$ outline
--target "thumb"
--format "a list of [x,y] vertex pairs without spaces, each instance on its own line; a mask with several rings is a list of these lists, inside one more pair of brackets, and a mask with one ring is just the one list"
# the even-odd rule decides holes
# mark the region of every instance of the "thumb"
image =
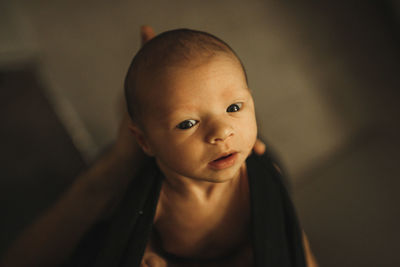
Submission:
[[141,40],[142,46],[151,39],[155,36],[155,33],[152,27],[147,25],[143,25],[140,30],[141,36]]
[[259,139],[257,139],[255,143],[253,148],[254,152],[258,155],[260,155],[264,154],[264,153],[266,149],[266,147],[264,143]]

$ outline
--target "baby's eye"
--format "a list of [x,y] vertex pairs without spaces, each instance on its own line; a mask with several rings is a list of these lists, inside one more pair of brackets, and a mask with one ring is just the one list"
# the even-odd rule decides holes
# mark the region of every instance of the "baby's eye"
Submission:
[[177,125],[176,127],[180,129],[187,129],[191,128],[199,122],[195,120],[186,120],[182,122]]
[[235,104],[231,104],[227,109],[227,112],[236,112],[240,110],[242,106],[242,103],[233,103]]

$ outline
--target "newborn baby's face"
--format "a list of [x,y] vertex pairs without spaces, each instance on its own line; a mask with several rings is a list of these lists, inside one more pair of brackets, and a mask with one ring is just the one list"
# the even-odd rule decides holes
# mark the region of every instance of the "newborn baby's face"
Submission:
[[161,74],[146,81],[145,88],[146,95],[141,96],[143,111],[142,121],[146,148],[149,153],[156,157],[157,162],[165,175],[186,177],[192,179],[214,182],[223,182],[234,178],[250,152],[256,140],[257,130],[253,100],[247,85],[244,73],[239,62],[235,59],[226,55],[217,55],[199,64],[185,67],[170,67]]

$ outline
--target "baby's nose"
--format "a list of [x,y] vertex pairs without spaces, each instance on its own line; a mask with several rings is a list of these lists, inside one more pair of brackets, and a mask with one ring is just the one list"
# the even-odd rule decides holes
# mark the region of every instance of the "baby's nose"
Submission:
[[214,122],[210,127],[208,134],[206,136],[206,141],[211,144],[215,144],[219,142],[222,142],[226,140],[234,135],[234,130],[232,126],[228,123],[216,122]]

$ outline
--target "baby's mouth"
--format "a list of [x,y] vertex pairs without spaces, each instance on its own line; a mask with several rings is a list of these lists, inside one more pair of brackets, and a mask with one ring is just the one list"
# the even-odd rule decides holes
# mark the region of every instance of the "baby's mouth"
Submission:
[[225,156],[223,156],[213,161],[214,162],[216,162],[227,158],[231,156],[233,153],[231,153]]
[[220,157],[210,162],[209,164],[212,168],[217,169],[224,169],[229,167],[235,164],[238,154],[237,152],[234,152],[227,154]]
[[220,154],[219,157],[212,161],[213,162],[215,162],[226,159],[227,158],[228,158],[234,154],[238,153],[237,152],[232,150],[224,153],[222,153]]

